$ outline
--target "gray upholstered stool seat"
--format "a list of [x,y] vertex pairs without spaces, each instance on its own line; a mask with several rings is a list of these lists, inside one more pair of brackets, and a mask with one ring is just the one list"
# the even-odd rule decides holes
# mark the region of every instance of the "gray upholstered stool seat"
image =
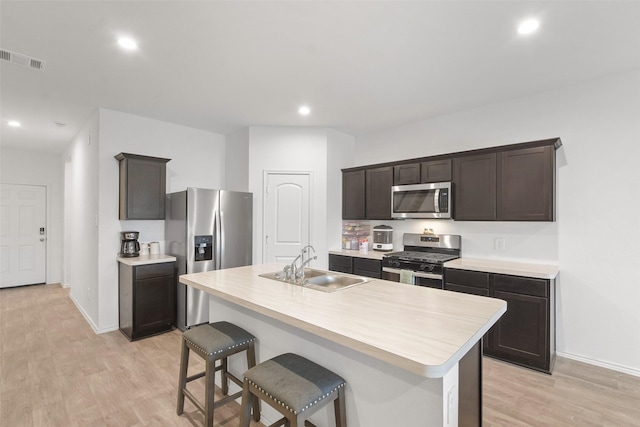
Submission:
[[[184,400],[186,396],[205,416],[205,422],[208,427],[213,426],[213,418],[214,408],[240,397],[243,392],[237,392],[214,403],[214,383],[216,371],[221,371],[221,382],[223,395],[228,395],[228,379],[234,382],[242,388],[242,382],[227,370],[227,357],[245,351],[247,352],[247,365],[249,369],[255,366],[255,350],[254,343],[256,339],[253,335],[241,328],[228,322],[217,322],[212,324],[201,325],[185,331],[183,335],[177,406],[177,414],[181,415],[184,410]],[[187,383],[205,376],[205,405],[201,404],[187,388]],[[187,377],[190,350],[205,360],[206,367],[204,372]],[[254,418],[259,421],[259,400],[253,399]],[[217,360],[221,361],[220,365],[216,366]]]
[[346,427],[346,417],[344,393],[346,383],[343,378],[327,369],[301,356],[289,352],[275,357],[260,364],[244,373],[241,420],[241,427],[248,427],[251,405],[255,397],[265,401],[285,417],[275,423],[271,427],[282,425],[294,427],[305,425],[314,426],[306,419],[314,412],[329,402],[333,401],[337,427]]

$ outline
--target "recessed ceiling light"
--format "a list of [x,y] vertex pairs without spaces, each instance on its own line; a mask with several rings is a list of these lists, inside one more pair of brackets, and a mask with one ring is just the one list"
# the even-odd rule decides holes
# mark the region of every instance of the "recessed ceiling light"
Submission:
[[130,38],[126,37],[122,37],[118,39],[118,43],[121,48],[128,50],[133,50],[137,49],[137,45],[136,41]]
[[526,20],[521,22],[519,26],[518,27],[518,33],[522,35],[530,34],[536,31],[539,27],[539,21],[535,19],[528,19]]
[[300,106],[298,110],[299,114],[304,116],[309,115],[311,110],[310,109],[308,106]]
[[12,127],[19,127],[21,126],[20,122],[13,120],[12,120],[8,122],[8,125]]

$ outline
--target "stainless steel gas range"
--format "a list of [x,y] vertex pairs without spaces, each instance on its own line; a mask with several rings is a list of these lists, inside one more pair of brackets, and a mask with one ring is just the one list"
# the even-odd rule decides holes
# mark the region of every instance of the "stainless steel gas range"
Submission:
[[383,279],[397,282],[401,281],[417,285],[443,289],[443,264],[448,261],[459,258],[461,253],[461,235],[448,235],[426,234],[404,233],[403,238],[404,251],[385,254],[382,260]]

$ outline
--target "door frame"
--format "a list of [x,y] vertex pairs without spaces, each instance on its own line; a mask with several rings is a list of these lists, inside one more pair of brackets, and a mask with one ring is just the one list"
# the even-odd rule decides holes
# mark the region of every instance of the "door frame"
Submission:
[[271,170],[263,170],[262,193],[261,195],[262,199],[262,221],[260,237],[261,243],[261,262],[266,263],[267,244],[265,239],[266,221],[266,199],[268,183],[268,179],[270,175],[307,175],[309,179],[309,245],[313,245],[314,237],[313,227],[314,215],[313,209],[314,201],[314,177],[312,171]]

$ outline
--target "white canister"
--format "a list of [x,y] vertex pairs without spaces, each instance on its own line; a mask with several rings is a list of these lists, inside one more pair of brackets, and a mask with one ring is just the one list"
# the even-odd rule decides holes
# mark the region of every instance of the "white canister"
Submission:
[[160,249],[159,242],[150,242],[149,244],[150,250],[150,254],[153,255],[157,255],[160,253]]
[[368,253],[368,239],[359,239],[359,252],[362,253]]
[[139,252],[141,256],[145,256],[149,255],[150,251],[150,247],[149,243],[140,243],[140,252]]

